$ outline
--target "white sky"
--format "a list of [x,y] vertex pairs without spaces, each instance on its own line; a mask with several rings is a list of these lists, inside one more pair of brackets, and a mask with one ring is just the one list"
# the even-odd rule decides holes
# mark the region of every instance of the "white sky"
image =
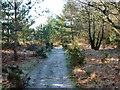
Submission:
[[[34,18],[36,14],[34,10],[33,9],[36,8],[36,11],[40,13],[40,15],[42,10],[46,10],[46,8],[48,8],[50,12],[51,13],[46,13],[42,14],[45,16],[40,16],[36,19],[35,20],[35,24],[31,26],[31,28],[35,28],[37,26],[46,22],[47,18],[47,17],[52,15],[53,16],[61,14],[62,12],[63,7],[66,2],[65,1],[67,0],[44,0],[44,2],[42,2],[38,5],[34,6],[34,8],[32,9],[30,13],[33,17]],[[40,9],[38,8],[40,5],[41,8]]]

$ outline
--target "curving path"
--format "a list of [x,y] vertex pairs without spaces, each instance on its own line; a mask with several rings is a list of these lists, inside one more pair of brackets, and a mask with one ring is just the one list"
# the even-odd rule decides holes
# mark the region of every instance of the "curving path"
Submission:
[[73,86],[73,85],[69,79],[68,78],[66,63],[65,57],[66,58],[64,54],[65,52],[63,51],[61,46],[57,47],[56,46],[53,50],[52,48],[52,52],[50,52],[50,56],[49,54],[48,58],[45,59],[40,62],[29,75],[31,78],[31,80],[29,82],[30,86],[27,88],[72,88]]

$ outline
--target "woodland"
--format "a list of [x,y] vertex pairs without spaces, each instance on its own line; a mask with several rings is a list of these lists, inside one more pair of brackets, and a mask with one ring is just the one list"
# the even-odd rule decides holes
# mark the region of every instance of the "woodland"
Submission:
[[[30,77],[28,78],[27,76],[30,71],[34,69],[39,62],[47,58],[49,59],[49,55],[46,53],[50,53],[55,47],[62,46],[62,50],[64,50],[67,62],[70,62],[66,67],[68,68],[70,80],[75,84],[74,87],[78,89],[87,88],[85,89],[92,88],[111,88],[116,89],[120,88],[120,1],[114,2],[116,1],[106,1],[100,0],[97,2],[90,2],[86,0],[67,0],[62,11],[62,14],[54,16],[49,16],[47,19],[47,23],[41,24],[35,28],[31,28],[35,21],[33,16],[29,14],[31,10],[36,4],[38,5],[45,0],[33,0],[35,1],[27,0],[14,0],[12,1],[6,0],[4,1],[0,1],[0,5],[1,11],[0,10],[1,36],[0,34],[1,40],[1,50],[0,48],[2,60],[0,67],[1,69],[0,82],[2,86],[0,87],[4,90],[8,88],[25,88],[25,86],[29,84]],[[41,14],[48,13],[49,15],[49,10],[38,11],[35,9],[36,14],[39,16],[41,15],[36,12],[40,12]]]

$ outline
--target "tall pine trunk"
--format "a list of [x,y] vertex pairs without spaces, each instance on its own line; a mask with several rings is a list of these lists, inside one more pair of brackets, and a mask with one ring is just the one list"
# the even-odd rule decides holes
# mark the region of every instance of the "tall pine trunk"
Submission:
[[7,33],[8,35],[7,40],[8,46],[9,44],[10,40],[9,42],[10,39],[8,38],[10,37],[9,34],[10,36],[9,31],[9,24],[10,26],[9,22],[10,24],[9,19],[9,15],[8,18],[8,22]]
[[16,16],[17,12],[17,7],[16,0],[14,0],[14,3],[15,7],[14,8],[15,12],[14,25],[15,36],[14,41],[14,59],[16,62],[18,58],[17,53],[17,16],[16,18],[17,14]]
[[71,20],[71,29],[72,37],[72,41],[74,41],[73,29],[72,24],[72,18]]

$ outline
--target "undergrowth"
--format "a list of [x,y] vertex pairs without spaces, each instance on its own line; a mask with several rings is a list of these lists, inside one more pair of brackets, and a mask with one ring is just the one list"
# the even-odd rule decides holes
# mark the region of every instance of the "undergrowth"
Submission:
[[44,58],[48,57],[47,56],[45,51],[45,47],[42,46],[41,48],[36,51],[36,52],[38,56],[42,56]]
[[27,74],[25,75],[21,69],[17,66],[10,66],[6,67],[3,67],[2,70],[3,73],[6,73],[8,82],[6,83],[9,85],[5,85],[1,88],[4,90],[6,90],[8,88],[24,88],[27,83],[28,85],[28,80],[29,82],[30,78],[27,78]]
[[79,47],[77,43],[75,43],[70,47],[68,49],[69,59],[71,67],[72,66],[76,66],[82,64],[83,64],[85,57],[85,55],[81,49],[80,45]]

